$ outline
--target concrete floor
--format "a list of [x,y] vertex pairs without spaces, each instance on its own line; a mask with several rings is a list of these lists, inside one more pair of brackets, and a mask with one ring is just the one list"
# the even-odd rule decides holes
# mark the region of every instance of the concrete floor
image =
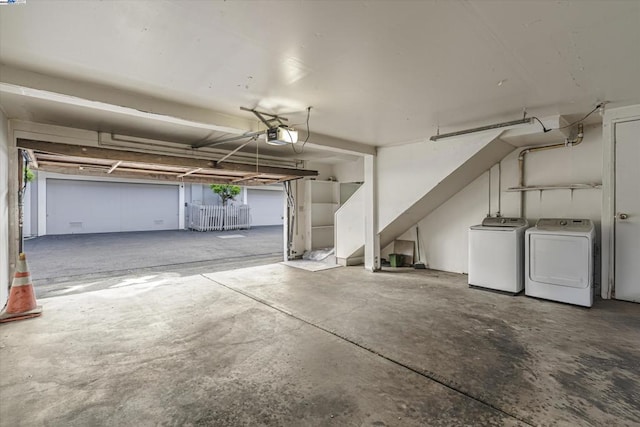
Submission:
[[469,289],[464,276],[427,270],[402,270],[372,274],[359,267],[341,268],[312,273],[278,264],[265,266],[187,277],[161,275],[127,279],[107,290],[43,299],[44,314],[41,318],[1,325],[0,372],[0,425],[35,425],[177,425],[560,425],[640,425],[640,305],[600,300],[590,309]]
[[[282,226],[268,226],[249,229],[219,232],[163,231],[133,232],[44,236],[26,240],[24,249],[27,254],[32,277],[40,297],[56,295],[59,291],[77,285],[77,281],[95,283],[90,286],[82,286],[84,290],[95,290],[100,278],[119,278],[135,272],[154,273],[160,272],[169,273],[194,274],[276,262],[282,259],[283,247],[283,235]],[[224,238],[231,235],[244,236],[240,238]]]

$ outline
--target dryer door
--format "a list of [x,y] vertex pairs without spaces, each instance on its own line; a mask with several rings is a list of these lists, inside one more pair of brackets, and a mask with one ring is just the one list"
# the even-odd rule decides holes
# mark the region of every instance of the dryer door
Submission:
[[529,277],[532,281],[575,288],[588,288],[591,284],[592,271],[591,254],[591,240],[585,236],[572,236],[531,233],[529,243]]

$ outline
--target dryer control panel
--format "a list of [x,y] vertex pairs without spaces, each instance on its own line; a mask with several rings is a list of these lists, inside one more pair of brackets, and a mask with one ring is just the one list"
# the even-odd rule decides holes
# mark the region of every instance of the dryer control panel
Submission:
[[593,228],[593,224],[591,220],[587,219],[556,218],[542,218],[537,221],[536,226],[539,230],[556,230],[579,231],[587,231],[587,232]]

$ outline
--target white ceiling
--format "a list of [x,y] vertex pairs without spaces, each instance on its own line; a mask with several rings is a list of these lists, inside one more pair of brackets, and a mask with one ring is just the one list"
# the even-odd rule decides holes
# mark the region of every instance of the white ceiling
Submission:
[[[444,133],[465,125],[520,118],[524,107],[530,115],[578,115],[588,112],[598,101],[607,100],[618,106],[640,102],[640,1],[337,1],[45,1],[27,0],[26,5],[0,6],[0,62],[14,71],[0,74],[2,82],[34,87],[161,113],[218,124],[222,113],[247,122],[245,129],[255,128],[255,117],[238,109],[242,106],[290,116],[293,122],[304,122],[304,108],[313,106],[310,121],[312,136],[317,133],[376,146],[423,140],[439,129]],[[66,111],[5,94],[0,101],[9,116],[38,121],[65,124],[76,122],[102,131],[108,118],[83,121],[82,114],[73,107]],[[126,123],[116,131],[148,136],[133,123]]]

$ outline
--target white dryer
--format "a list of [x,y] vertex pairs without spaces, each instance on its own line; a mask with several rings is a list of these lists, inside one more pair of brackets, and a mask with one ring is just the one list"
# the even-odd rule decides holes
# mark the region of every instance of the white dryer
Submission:
[[589,307],[593,305],[593,251],[595,232],[593,222],[587,219],[539,219],[535,226],[526,231],[525,244],[525,294],[529,296]]
[[524,233],[528,226],[527,220],[522,218],[514,218],[486,217],[480,225],[472,226],[469,230],[469,267],[468,282],[470,286],[484,288],[516,294],[522,291],[524,287]]

